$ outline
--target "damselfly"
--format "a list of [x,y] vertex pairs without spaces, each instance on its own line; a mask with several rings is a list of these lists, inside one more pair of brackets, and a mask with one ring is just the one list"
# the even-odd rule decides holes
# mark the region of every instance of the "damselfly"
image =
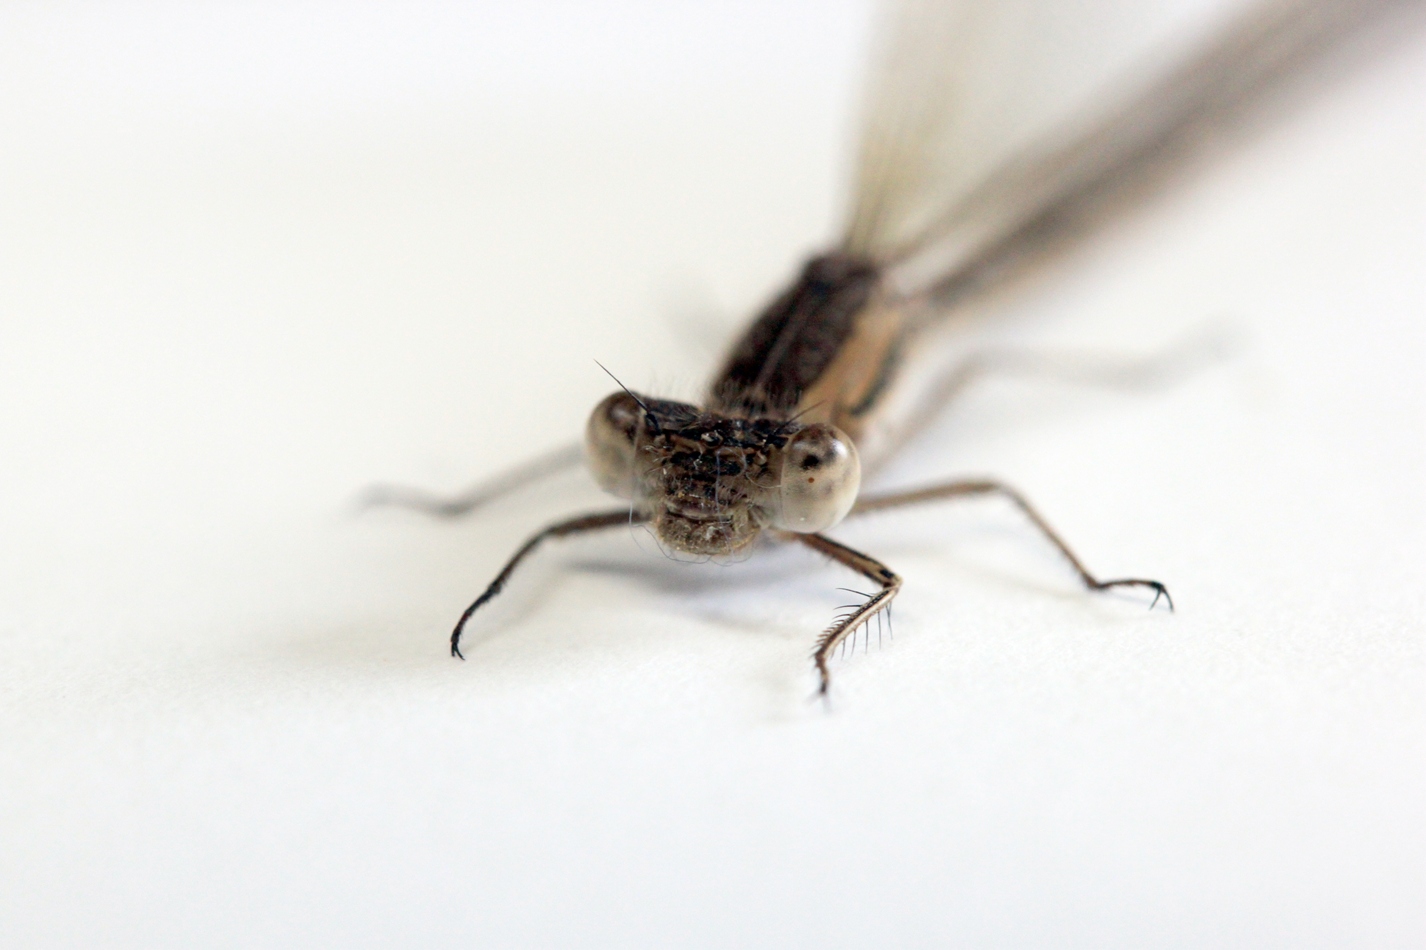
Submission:
[[[628,504],[556,522],[531,537],[460,617],[449,639],[453,656],[473,615],[500,592],[516,569],[543,541],[635,523],[646,524],[668,550],[702,556],[737,555],[763,536],[804,544],[868,579],[875,588],[823,631],[812,654],[822,695],[830,688],[829,659],[838,646],[888,608],[903,582],[889,566],[826,535],[847,516],[935,500],[997,495],[1009,500],[1068,562],[1088,590],[1139,589],[1173,609],[1161,582],[1141,577],[1101,578],[1089,570],[1023,495],[996,480],[960,480],[887,495],[861,495],[862,477],[925,420],[976,366],[962,363],[929,375],[907,372],[947,314],[1144,195],[1145,185],[1160,184],[1212,139],[1346,37],[1395,10],[1420,7],[1418,0],[1264,0],[1224,20],[1171,62],[1130,74],[1090,69],[1041,68],[1039,82],[1022,86],[1008,107],[983,94],[987,74],[1004,73],[1007,58],[1044,54],[1046,30],[1073,14],[1054,0],[913,2],[893,12],[874,74],[849,222],[834,249],[813,258],[738,339],[700,406],[619,389],[594,408],[585,433],[585,459],[599,486]],[[491,491],[451,501],[388,491],[380,497],[450,515],[469,511]],[[1017,101],[1038,114],[1029,122],[1004,111]],[[1099,92],[1097,101],[1064,95],[1076,84]]]

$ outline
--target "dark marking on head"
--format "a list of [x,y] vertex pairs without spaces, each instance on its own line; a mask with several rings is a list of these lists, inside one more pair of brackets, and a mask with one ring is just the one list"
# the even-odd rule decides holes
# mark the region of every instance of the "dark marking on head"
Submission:
[[649,398],[640,403],[646,407],[643,434],[638,440],[643,482],[639,493],[661,542],[686,553],[709,555],[733,554],[746,548],[766,526],[764,499],[776,489],[779,476],[771,467],[772,453],[784,447],[801,427],[780,419],[736,417],[705,411],[689,404]]

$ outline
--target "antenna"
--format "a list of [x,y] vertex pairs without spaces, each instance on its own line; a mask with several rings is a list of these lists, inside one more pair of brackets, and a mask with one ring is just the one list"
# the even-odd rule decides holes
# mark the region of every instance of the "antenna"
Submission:
[[646,419],[655,433],[661,432],[657,419],[647,404],[636,394],[626,386],[606,367],[596,359],[594,362],[627,394],[643,409]]

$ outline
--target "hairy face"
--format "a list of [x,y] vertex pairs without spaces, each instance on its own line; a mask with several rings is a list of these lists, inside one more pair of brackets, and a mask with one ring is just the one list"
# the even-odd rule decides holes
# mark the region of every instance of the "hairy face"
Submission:
[[648,519],[661,542],[675,551],[704,556],[736,554],[749,546],[764,528],[815,532],[838,522],[854,502],[860,472],[850,440],[830,425],[810,425],[769,418],[738,418],[704,411],[692,405],[617,393],[604,400],[591,417],[587,437],[590,466],[602,488],[633,501]]

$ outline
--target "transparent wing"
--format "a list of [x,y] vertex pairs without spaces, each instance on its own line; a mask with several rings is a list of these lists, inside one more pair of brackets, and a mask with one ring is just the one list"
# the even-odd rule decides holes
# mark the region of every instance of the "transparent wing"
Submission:
[[1140,0],[1091,0],[1075,3],[1051,0],[897,0],[887,7],[872,71],[857,172],[854,207],[846,238],[847,249],[882,259],[898,257],[922,243],[938,218],[1010,159],[1050,132],[1105,101],[1105,90],[1151,51],[1174,43],[1234,0],[1144,3]]
[[900,0],[888,12],[869,87],[845,249],[893,265],[903,290],[944,290],[979,278],[1063,226],[1110,205],[1124,191],[1113,186],[1150,169],[1164,169],[1222,122],[1383,12],[1421,9],[1421,0],[1096,0],[1070,4],[1054,0]]

